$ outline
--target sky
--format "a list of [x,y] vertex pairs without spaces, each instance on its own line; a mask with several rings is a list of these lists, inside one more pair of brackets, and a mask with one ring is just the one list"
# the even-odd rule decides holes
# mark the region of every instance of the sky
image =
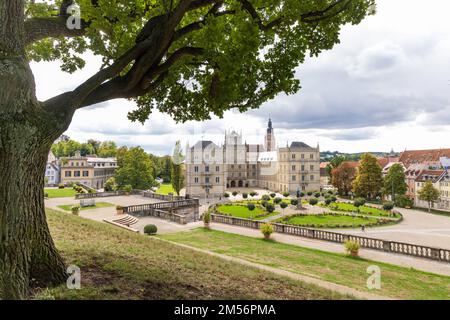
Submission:
[[[223,142],[225,130],[233,129],[243,134],[243,139],[248,143],[263,143],[268,117],[272,119],[277,145],[281,147],[293,141],[302,141],[312,146],[319,144],[322,151],[354,152],[427,149],[436,148],[450,148],[450,23],[448,16],[450,0],[377,0],[377,15],[367,18],[358,26],[345,26],[341,33],[341,43],[317,57],[311,58],[297,68],[296,75],[300,79],[302,88],[297,94],[288,96],[282,94],[255,110],[242,114],[235,111],[228,111],[222,119],[214,117],[208,121],[177,124],[168,116],[155,111],[144,125],[127,120],[127,113],[135,108],[134,103],[121,99],[114,100],[77,111],[66,134],[73,139],[83,142],[91,138],[99,140],[114,140],[118,145],[141,146],[148,152],[159,155],[170,154],[177,139],[192,145],[199,139],[210,140],[218,144]],[[86,68],[71,75],[61,72],[58,62],[31,63],[36,81],[38,99],[44,100],[63,92],[73,89],[98,70],[102,59],[86,53]]]

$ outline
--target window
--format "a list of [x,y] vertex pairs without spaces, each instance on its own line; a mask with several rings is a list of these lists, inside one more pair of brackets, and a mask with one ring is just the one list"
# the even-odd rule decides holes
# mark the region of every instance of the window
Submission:
[[80,177],[81,175],[80,171],[74,171],[74,177]]
[[220,171],[220,167],[218,166],[216,166],[216,172],[219,172]]
[[220,178],[218,177],[215,178],[216,183],[219,183],[220,182]]
[[83,177],[88,177],[89,175],[89,171],[83,171]]
[[296,176],[294,175],[292,175],[292,181],[296,181]]
[[314,165],[310,165],[310,170],[313,171],[314,169]]
[[305,175],[302,175],[302,181],[305,181]]
[[305,171],[305,165],[302,165],[301,168],[302,171]]
[[194,168],[194,172],[198,172],[198,166],[195,166]]
[[301,154],[301,159],[304,159],[304,154]]
[[73,175],[71,173],[73,172],[70,171],[65,171],[65,177],[70,177]]
[[292,165],[292,171],[295,171],[296,170],[296,166],[294,165]]
[[314,179],[314,175],[310,175],[310,180],[313,181]]
[[205,166],[205,172],[209,172],[209,166]]
[[209,177],[205,177],[205,183],[208,184],[210,182]]
[[195,183],[198,183],[199,181],[198,177],[195,177],[194,180]]
[[294,154],[292,154],[292,159],[295,159],[296,157],[296,155]]

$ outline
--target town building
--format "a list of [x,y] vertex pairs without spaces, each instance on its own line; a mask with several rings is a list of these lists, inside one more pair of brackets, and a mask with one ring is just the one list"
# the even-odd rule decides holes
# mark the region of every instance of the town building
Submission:
[[[424,201],[419,198],[419,193],[420,189],[424,186],[427,181],[431,181],[436,189],[440,190],[440,182],[443,176],[445,176],[447,172],[444,170],[422,170],[415,180],[415,195],[414,204],[419,207],[428,207],[428,203]],[[432,205],[433,208],[439,208],[440,199],[437,203]]]
[[98,189],[102,189],[109,178],[114,176],[115,171],[117,167],[117,163],[116,158],[100,158],[92,156],[88,157],[82,157],[80,152],[76,152],[75,156],[63,159],[60,160],[61,166],[61,183],[66,184],[79,183],[91,188]]
[[60,167],[56,158],[52,151],[50,151],[48,157],[46,165],[45,174],[46,182],[46,186],[55,186],[59,184],[60,182]]
[[211,141],[199,141],[194,146],[186,148],[186,194],[192,196],[221,196],[227,189],[240,188],[261,188],[274,191],[295,193],[297,190],[308,191],[320,190],[320,150],[318,145],[315,149],[302,142],[293,142],[281,148],[276,148],[275,132],[270,118],[264,140],[264,146],[259,144],[248,144],[243,141],[242,132],[230,131],[226,132],[223,145],[219,146]]

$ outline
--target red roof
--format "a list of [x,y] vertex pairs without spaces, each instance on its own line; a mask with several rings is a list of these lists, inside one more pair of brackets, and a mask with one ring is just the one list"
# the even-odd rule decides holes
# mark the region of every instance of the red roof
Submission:
[[415,181],[420,182],[422,182],[430,180],[434,183],[435,182],[440,178],[440,176],[446,172],[445,170],[423,170],[420,174],[416,179]]
[[419,150],[405,151],[401,153],[399,160],[401,162],[408,168],[411,164],[415,164],[429,162],[439,162],[440,157],[450,157],[450,149],[433,149],[429,150]]

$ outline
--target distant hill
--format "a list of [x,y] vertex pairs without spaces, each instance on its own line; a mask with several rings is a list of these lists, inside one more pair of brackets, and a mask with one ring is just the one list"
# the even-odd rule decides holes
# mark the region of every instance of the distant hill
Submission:
[[359,161],[362,155],[366,153],[370,153],[377,157],[395,156],[399,156],[399,153],[391,151],[392,152],[371,152],[349,153],[344,153],[336,151],[325,151],[320,153],[320,157],[322,162],[325,162],[330,160],[336,156],[345,156],[348,161]]

